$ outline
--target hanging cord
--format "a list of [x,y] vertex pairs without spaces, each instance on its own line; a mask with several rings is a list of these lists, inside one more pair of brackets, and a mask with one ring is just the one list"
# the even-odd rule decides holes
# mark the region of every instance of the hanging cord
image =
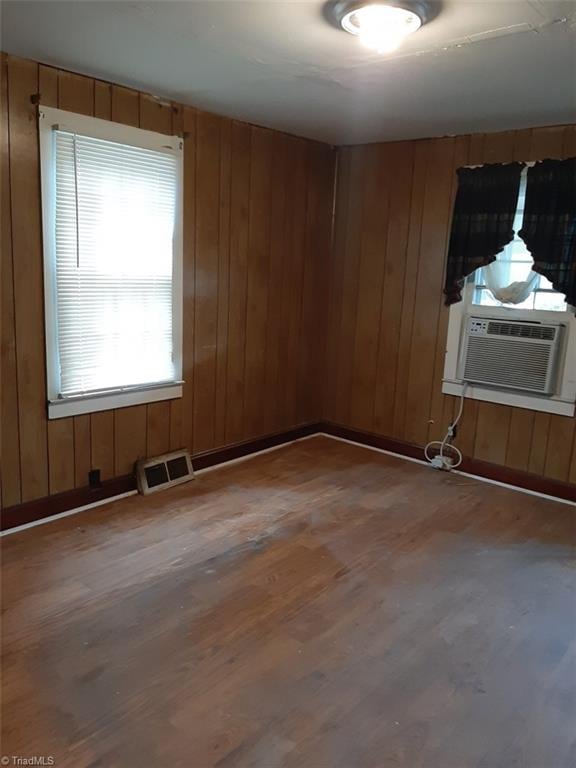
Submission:
[[75,207],[76,229],[76,266],[78,270],[80,266],[80,243],[79,220],[78,184],[78,164],[77,141],[77,134],[73,133],[73,157],[74,179]]
[[[442,469],[454,469],[461,465],[463,458],[461,451],[451,443],[456,436],[458,424],[462,416],[465,396],[468,384],[464,382],[460,400],[460,404],[457,416],[449,426],[443,440],[439,441],[431,441],[425,446],[424,453],[428,462]],[[429,449],[435,446],[441,446],[439,451],[433,458],[429,454]],[[444,456],[447,448],[452,454],[451,456]],[[447,465],[443,459],[451,459],[450,465]],[[439,458],[440,462],[439,464],[433,460]],[[452,455],[456,457],[455,462]]]

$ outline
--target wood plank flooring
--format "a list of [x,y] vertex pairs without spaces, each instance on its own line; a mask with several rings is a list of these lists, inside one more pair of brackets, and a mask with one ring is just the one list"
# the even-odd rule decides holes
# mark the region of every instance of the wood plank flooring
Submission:
[[576,696],[575,508],[430,469],[320,436],[198,476],[194,483],[146,498],[134,497],[3,538],[3,755],[52,757],[57,768],[508,768],[570,768],[576,764],[575,728]]

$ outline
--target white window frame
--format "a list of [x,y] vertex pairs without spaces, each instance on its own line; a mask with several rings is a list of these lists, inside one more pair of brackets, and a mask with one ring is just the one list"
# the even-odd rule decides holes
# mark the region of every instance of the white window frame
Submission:
[[[467,398],[567,416],[574,416],[576,396],[576,319],[572,311],[563,312],[528,309],[516,309],[512,307],[491,307],[473,304],[475,282],[468,280],[464,289],[462,301],[450,306],[442,389],[443,393]],[[501,318],[509,320],[523,320],[560,323],[564,324],[566,330],[562,353],[559,363],[559,369],[557,393],[552,396],[516,392],[506,389],[499,389],[469,384],[465,387],[464,382],[457,377],[460,351],[467,319],[470,315],[484,317]]]
[[[39,106],[39,132],[43,231],[45,328],[48,418],[53,419],[159,401],[182,397],[182,362],[183,260],[182,211],[183,199],[183,142],[181,137],[162,134],[49,107]],[[177,159],[177,197],[173,247],[173,343],[175,371],[175,381],[166,383],[125,387],[99,393],[91,393],[63,398],[59,396],[60,375],[58,361],[57,306],[55,227],[55,157],[53,135],[55,126],[62,130],[175,155]]]

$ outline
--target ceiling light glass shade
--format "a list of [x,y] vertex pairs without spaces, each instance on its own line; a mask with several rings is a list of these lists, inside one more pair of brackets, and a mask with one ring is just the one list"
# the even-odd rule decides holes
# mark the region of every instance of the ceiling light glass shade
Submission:
[[353,9],[343,15],[340,23],[344,30],[359,37],[360,41],[366,46],[381,53],[388,53],[397,49],[406,37],[418,30],[422,26],[423,20],[416,12],[410,9],[394,5],[371,3]]

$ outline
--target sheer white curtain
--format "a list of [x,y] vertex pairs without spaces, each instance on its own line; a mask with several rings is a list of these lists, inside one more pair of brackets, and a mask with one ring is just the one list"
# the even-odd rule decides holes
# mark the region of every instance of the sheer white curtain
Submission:
[[507,304],[519,304],[525,301],[537,286],[538,274],[532,271],[532,259],[523,242],[517,238],[517,234],[522,225],[526,187],[527,167],[522,172],[519,192],[518,203],[513,226],[515,233],[515,239],[498,254],[495,261],[483,268],[484,282],[497,301]]
[[516,274],[520,264],[502,259],[504,252],[497,256],[496,260],[484,268],[484,278],[486,287],[490,290],[496,300],[509,304],[520,304],[528,298],[536,286],[538,275],[531,269],[529,264],[522,264],[526,274],[525,279],[511,280],[512,269]]

